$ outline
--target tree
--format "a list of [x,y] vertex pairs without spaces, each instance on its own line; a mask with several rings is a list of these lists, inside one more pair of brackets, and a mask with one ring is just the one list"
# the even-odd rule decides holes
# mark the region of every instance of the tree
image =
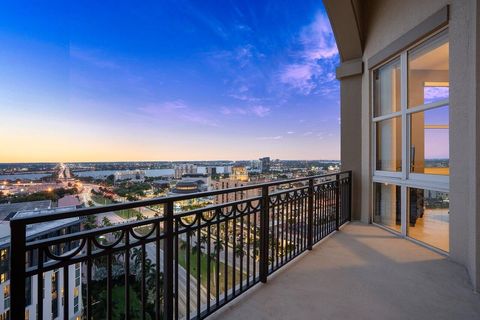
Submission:
[[241,256],[242,258],[245,254],[246,253],[244,249],[244,243],[241,241],[237,241],[237,243],[235,249],[235,255],[240,258]]
[[110,220],[107,216],[104,216],[102,220],[102,225],[105,227],[113,226],[113,225]]
[[85,230],[89,230],[93,229],[98,228],[96,216],[94,215],[87,215],[89,216],[85,216],[84,224],[84,228]]
[[217,286],[216,279],[216,262],[217,256],[219,256],[221,251],[223,251],[225,245],[224,245],[224,240],[216,238],[213,245],[213,252],[212,252],[210,257],[211,259],[209,262],[211,263],[213,260],[213,273],[214,285]]

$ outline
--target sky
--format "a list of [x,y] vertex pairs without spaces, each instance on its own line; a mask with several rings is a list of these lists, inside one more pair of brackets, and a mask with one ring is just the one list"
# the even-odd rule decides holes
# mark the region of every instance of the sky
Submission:
[[339,159],[340,148],[339,125],[339,84],[335,77],[335,68],[339,62],[338,51],[322,1],[259,1],[206,1],[154,1],[2,1],[0,8],[0,134],[0,162],[54,162],[101,161],[255,159],[265,156],[283,159]]

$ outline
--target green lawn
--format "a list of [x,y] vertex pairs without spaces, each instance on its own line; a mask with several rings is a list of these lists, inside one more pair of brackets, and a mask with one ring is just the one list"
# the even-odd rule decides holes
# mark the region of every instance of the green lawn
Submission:
[[[116,214],[122,218],[127,219],[129,219],[137,216],[138,212],[137,210],[133,209],[127,209],[123,210],[115,211]],[[102,205],[108,205],[113,203],[113,201],[100,195],[94,194],[92,194],[92,200],[96,203]]]
[[[207,284],[208,264],[207,256],[205,253],[201,253],[200,262],[200,272],[201,284],[206,288]],[[193,277],[197,278],[197,255],[196,251],[192,251],[190,257],[190,272]],[[215,293],[215,275],[214,270],[216,273],[216,260],[212,258],[211,263],[210,269],[211,273],[210,282],[212,294]],[[219,278],[220,286],[220,292],[223,292],[225,288],[225,264],[222,262],[219,263],[220,269],[220,274]],[[186,262],[186,249],[179,247],[179,264],[186,270],[187,263]],[[231,289],[233,282],[233,271],[234,269],[230,266],[228,266],[228,288]],[[235,270],[235,282],[237,286],[240,282],[240,271]],[[248,274],[244,273],[243,278],[244,282]],[[179,244],[180,247],[181,240]]]
[[115,211],[115,215],[116,214],[122,218],[127,219],[133,218],[136,217],[139,212],[140,211],[138,211],[134,209],[123,209],[125,210],[121,210]]
[[[125,286],[117,283],[112,286],[112,319],[124,319],[125,303]],[[106,317],[106,289],[103,284],[100,286],[95,286],[93,289],[94,294],[92,306],[93,306],[93,319],[102,319]],[[138,293],[133,286],[130,286],[130,315],[131,319],[141,319],[141,301]],[[147,312],[146,319],[150,320],[151,318]],[[148,305],[147,308],[152,306]]]
[[94,194],[92,194],[91,197],[94,202],[98,204],[105,205],[111,204],[113,203],[112,200],[111,200],[100,195]]

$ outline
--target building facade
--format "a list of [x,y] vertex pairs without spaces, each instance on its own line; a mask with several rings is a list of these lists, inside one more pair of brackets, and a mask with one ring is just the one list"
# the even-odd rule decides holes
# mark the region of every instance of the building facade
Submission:
[[197,166],[194,164],[184,163],[186,164],[183,164],[175,165],[174,170],[174,178],[177,179],[181,179],[183,175],[188,174],[196,174],[197,172]]
[[[42,304],[44,319],[63,319],[64,297],[64,269],[55,269],[55,270],[44,272],[42,282],[43,288],[43,301],[38,301],[38,277],[34,276],[26,279],[27,287],[26,303],[24,320],[36,320],[39,310],[37,305]],[[8,225],[8,221],[3,221],[0,230],[0,292],[3,293],[3,299],[0,299],[0,320],[15,319],[21,319],[23,318],[10,313],[10,264],[9,260],[10,250],[10,230]],[[27,237],[28,241],[44,239],[69,233],[78,232],[80,229],[80,220],[77,218],[70,218],[61,220],[38,224],[32,227],[27,230]],[[68,283],[69,293],[68,297],[69,315],[69,319],[80,320],[82,312],[82,283],[81,279],[82,271],[82,265],[79,263],[68,266]],[[40,214],[51,214],[75,210],[75,206],[61,208],[45,209],[18,212],[13,216],[28,216]],[[55,248],[61,253],[66,253],[75,248],[69,245]],[[27,264],[35,264],[39,261],[37,256],[27,255]]]
[[129,170],[125,171],[118,171],[114,173],[114,181],[116,182],[130,180],[128,181],[139,182],[143,182],[145,179],[145,171],[143,170]]
[[270,170],[270,157],[264,157],[259,159],[261,163],[261,172],[264,173],[268,173]]
[[324,0],[340,54],[341,63],[337,70],[337,77],[340,81],[341,109],[341,159],[343,168],[353,170],[354,218],[381,226],[403,237],[442,253],[466,267],[474,288],[480,290],[480,105],[480,0],[370,1]]
[[232,171],[230,175],[230,179],[238,181],[246,182],[250,181],[249,180],[248,172],[245,166],[233,166],[232,169]]
[[[261,194],[261,189],[257,188],[258,189],[251,189],[239,192],[234,192],[226,194],[222,194],[214,196],[215,197],[214,202],[216,204],[226,203],[258,196]],[[246,186],[250,183],[244,181],[229,179],[220,179],[212,182],[211,187],[212,190],[219,190],[231,188],[236,188]]]

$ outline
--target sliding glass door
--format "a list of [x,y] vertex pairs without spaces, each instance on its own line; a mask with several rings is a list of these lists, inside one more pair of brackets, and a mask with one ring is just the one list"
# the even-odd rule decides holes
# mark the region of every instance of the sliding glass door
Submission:
[[448,252],[449,206],[448,192],[449,188],[449,46],[447,29],[415,45],[372,71],[373,97],[372,115],[373,151],[373,177],[374,203],[373,221],[402,234]]

